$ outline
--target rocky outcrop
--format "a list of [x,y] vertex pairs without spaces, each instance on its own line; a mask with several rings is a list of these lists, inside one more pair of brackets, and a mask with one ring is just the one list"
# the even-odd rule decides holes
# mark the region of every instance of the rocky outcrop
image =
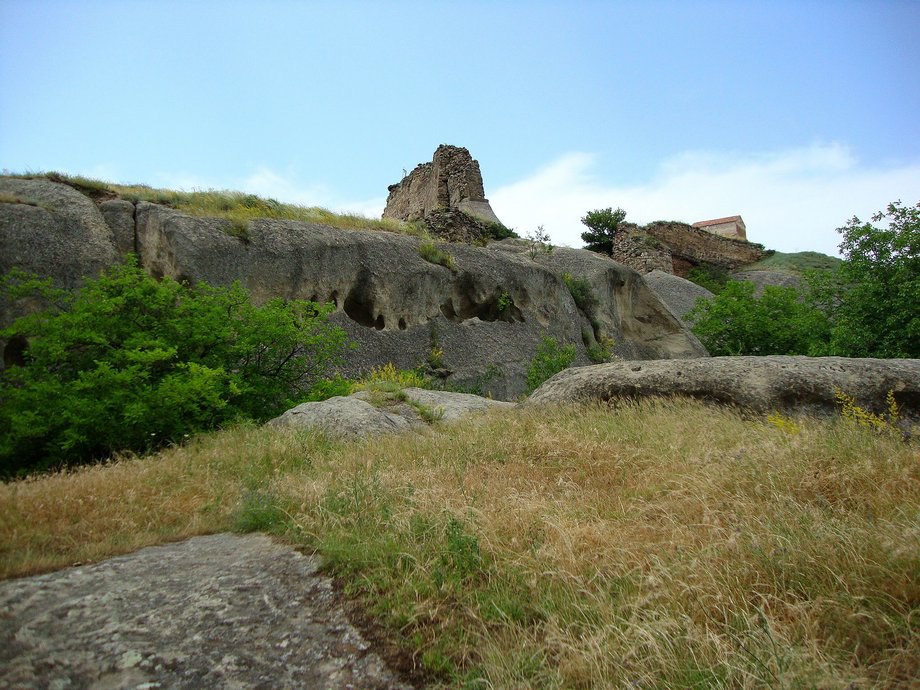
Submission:
[[713,293],[703,287],[685,279],[660,270],[656,270],[643,275],[643,280],[649,287],[676,316],[683,320],[688,312],[695,306],[699,298],[709,299],[714,297]]
[[338,396],[324,401],[304,403],[293,408],[267,423],[272,426],[304,428],[320,431],[329,435],[348,438],[359,438],[397,433],[427,427],[428,420],[452,422],[474,413],[502,407],[514,407],[512,403],[490,400],[479,396],[454,392],[407,388],[398,394],[372,393],[362,391],[349,396]]
[[[75,288],[84,276],[97,276],[103,268],[115,262],[120,255],[113,231],[94,202],[83,194],[68,186],[43,179],[27,179],[0,177],[0,268],[0,276],[15,268],[53,278],[57,288]],[[36,308],[37,304],[30,302],[9,303],[0,299],[0,327],[7,325],[15,318]]]
[[[437,373],[452,385],[510,400],[524,392],[527,367],[544,335],[578,346],[578,364],[589,364],[587,348],[600,333],[615,340],[614,354],[633,359],[704,356],[705,350],[644,283],[637,273],[589,251],[562,249],[530,259],[525,242],[508,240],[484,247],[454,244],[440,246],[453,257],[453,270],[422,259],[417,237],[376,231],[348,231],[302,222],[262,219],[250,221],[246,240],[229,235],[230,221],[190,216],[157,204],[103,201],[101,211],[86,197],[60,183],[31,179],[44,196],[72,200],[81,213],[61,212],[17,204],[0,204],[3,270],[17,266],[50,278],[68,288],[117,260],[121,247],[135,247],[142,266],[153,275],[223,286],[239,280],[258,304],[274,297],[331,302],[337,308],[331,319],[345,329],[358,348],[346,354],[345,375],[360,375],[388,361],[403,369],[438,360]],[[564,273],[590,281],[596,300],[589,313],[577,307],[562,277]],[[73,236],[84,238],[80,245],[70,243]],[[3,305],[4,313],[12,315],[11,305]]]
[[763,357],[722,357],[677,361],[621,362],[566,370],[549,379],[528,399],[531,404],[568,402],[608,401],[618,398],[682,395],[735,406],[758,412],[782,411],[827,414],[839,411],[838,391],[854,397],[859,407],[882,415],[887,411],[886,396],[892,393],[905,419],[920,423],[920,360],[849,359],[836,357],[818,358],[791,356],[767,356]]
[[733,272],[730,276],[732,280],[752,282],[755,286],[755,295],[760,296],[767,286],[788,287],[797,288],[801,287],[803,281],[801,277],[793,274],[778,271],[756,270],[744,270]]
[[203,690],[227,688],[351,688],[407,690],[414,686],[400,678],[350,620],[344,604],[336,594],[331,579],[320,574],[320,560],[258,534],[242,535],[220,534],[144,549],[132,554],[44,575],[0,582],[0,687],[21,689],[58,688],[195,688]]
[[479,163],[474,160],[466,148],[442,144],[435,152],[432,162],[419,165],[399,182],[388,187],[389,193],[383,217],[407,221],[421,220],[438,210],[455,209],[487,223],[499,221],[485,196]]

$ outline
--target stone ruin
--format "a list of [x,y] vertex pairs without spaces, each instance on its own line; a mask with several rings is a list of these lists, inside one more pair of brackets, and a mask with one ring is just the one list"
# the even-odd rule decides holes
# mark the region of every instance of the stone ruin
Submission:
[[726,270],[735,270],[758,261],[766,255],[762,245],[750,243],[744,239],[720,235],[707,229],[676,221],[657,221],[644,226],[624,222],[613,242],[612,259],[643,274],[658,270],[686,278],[693,267],[701,265],[710,265]]
[[443,144],[435,151],[432,162],[420,164],[399,182],[388,187],[389,193],[383,217],[406,221],[422,220],[439,235],[444,235],[444,226],[451,226],[453,235],[464,235],[463,230],[457,230],[458,223],[463,226],[464,215],[472,221],[471,235],[481,234],[488,225],[500,222],[484,195],[483,181],[479,165],[466,148]]

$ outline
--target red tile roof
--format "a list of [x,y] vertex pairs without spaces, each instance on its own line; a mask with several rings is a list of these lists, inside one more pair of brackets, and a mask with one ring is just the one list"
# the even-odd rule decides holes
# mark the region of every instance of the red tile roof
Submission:
[[696,222],[692,224],[692,227],[704,227],[737,221],[744,222],[739,214],[734,216],[721,218]]

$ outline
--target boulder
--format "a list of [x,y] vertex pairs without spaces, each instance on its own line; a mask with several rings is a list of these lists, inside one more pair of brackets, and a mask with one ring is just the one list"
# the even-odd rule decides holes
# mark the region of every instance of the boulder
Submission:
[[428,426],[420,411],[424,410],[430,420],[453,422],[471,414],[497,408],[515,407],[513,403],[496,401],[470,394],[414,388],[406,388],[400,393],[390,393],[361,391],[347,397],[339,396],[320,402],[304,403],[293,408],[267,423],[268,425],[315,429],[330,435],[351,438],[383,435],[423,428]]
[[643,276],[645,283],[677,317],[683,320],[687,313],[695,306],[698,299],[702,298],[711,299],[715,295],[705,288],[681,277],[659,270],[655,270]]
[[307,428],[323,432],[333,436],[350,437],[363,437],[397,433],[409,430],[413,426],[405,417],[378,408],[368,402],[352,396],[337,396],[321,402],[311,402],[303,403],[285,412],[280,416],[269,421],[266,425],[284,427]]
[[0,176],[0,192],[6,201],[0,204],[0,275],[15,267],[33,273],[53,278],[56,287],[71,288],[79,284],[84,276],[93,276],[119,259],[112,231],[94,202],[88,197],[71,187],[42,178],[30,179]]
[[621,362],[569,369],[554,376],[537,389],[529,400],[529,404],[600,401],[622,398],[681,395],[732,405],[757,412],[777,411],[828,414],[839,411],[838,390],[854,398],[860,407],[878,414],[886,412],[886,395],[892,392],[905,419],[920,421],[920,360],[855,359],[835,357],[766,356],[762,357],[718,357],[688,360],[629,362]]
[[430,410],[437,419],[446,422],[453,422],[474,413],[486,411],[492,409],[510,408],[515,407],[514,403],[492,400],[475,395],[448,391],[442,391],[414,388],[405,388],[403,392],[409,400]]

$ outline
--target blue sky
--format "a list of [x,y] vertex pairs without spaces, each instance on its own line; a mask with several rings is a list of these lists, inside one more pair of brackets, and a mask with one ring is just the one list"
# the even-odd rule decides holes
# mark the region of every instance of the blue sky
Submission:
[[634,222],[668,219],[692,221],[742,214],[751,240],[779,250],[836,252],[838,227],[855,214],[864,219],[893,200],[920,201],[920,2],[590,2],[392,2],[0,0],[0,167],[14,172],[56,170],[121,182],[183,188],[228,188],[254,192],[287,201],[380,215],[388,187],[444,143],[466,146],[481,165],[487,195],[500,219],[523,234],[542,224],[555,243],[580,247],[580,217],[592,208],[623,207]]

